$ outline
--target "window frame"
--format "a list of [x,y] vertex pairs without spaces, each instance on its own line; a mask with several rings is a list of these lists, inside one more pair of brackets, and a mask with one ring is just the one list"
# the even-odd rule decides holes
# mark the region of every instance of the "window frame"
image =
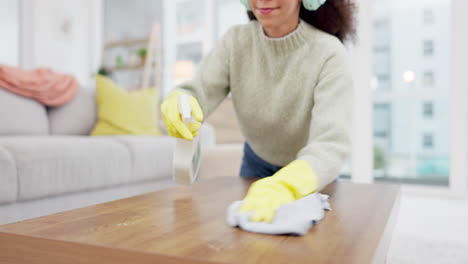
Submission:
[[465,48],[468,46],[468,31],[463,25],[468,25],[468,16],[466,16],[466,10],[468,10],[468,1],[464,0],[452,0],[452,16],[451,18],[452,32],[458,32],[451,35],[451,48],[452,52],[451,59],[451,67],[452,71],[451,82],[450,117],[451,115],[450,132],[451,143],[450,162],[450,188],[451,192],[459,194],[468,192],[468,126],[468,76],[467,72],[468,66],[468,49]]

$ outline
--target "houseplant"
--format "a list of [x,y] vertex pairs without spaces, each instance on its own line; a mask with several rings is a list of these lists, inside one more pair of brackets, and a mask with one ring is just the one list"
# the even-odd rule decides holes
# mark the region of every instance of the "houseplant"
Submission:
[[141,61],[141,63],[143,66],[146,62],[147,54],[147,49],[145,48],[140,48],[138,51],[138,56],[139,54]]

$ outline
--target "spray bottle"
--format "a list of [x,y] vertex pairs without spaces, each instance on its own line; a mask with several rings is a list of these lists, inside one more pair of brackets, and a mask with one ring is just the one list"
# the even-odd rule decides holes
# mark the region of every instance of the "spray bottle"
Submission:
[[[201,159],[200,139],[198,135],[191,141],[185,139],[177,138],[173,162],[173,178],[176,183],[186,185],[191,185],[198,179]],[[185,94],[179,95],[179,112],[185,125],[189,127],[190,122],[192,122],[192,111],[189,101],[189,96]]]

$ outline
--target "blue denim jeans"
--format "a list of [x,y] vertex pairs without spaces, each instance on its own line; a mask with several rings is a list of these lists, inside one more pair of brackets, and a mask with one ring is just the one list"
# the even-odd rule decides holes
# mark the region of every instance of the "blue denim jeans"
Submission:
[[250,178],[254,177],[255,178],[262,178],[266,177],[271,176],[283,167],[274,165],[266,161],[261,158],[256,154],[254,152],[251,148],[248,143],[244,143],[244,151],[242,163],[240,171],[240,177]]

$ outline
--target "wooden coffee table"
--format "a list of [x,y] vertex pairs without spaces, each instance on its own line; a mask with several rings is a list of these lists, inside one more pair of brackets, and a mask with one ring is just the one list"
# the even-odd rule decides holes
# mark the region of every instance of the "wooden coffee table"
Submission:
[[243,198],[251,181],[235,178],[220,178],[200,182],[190,187],[181,186],[153,193],[69,211],[12,224],[0,226],[0,263],[130,263],[246,263],[384,263],[391,237],[399,204],[400,189],[396,185],[369,185],[340,182],[332,183],[322,192],[331,195],[330,199],[333,210],[326,213],[326,217],[303,237],[262,235],[250,233],[229,227],[225,221],[225,210],[231,202]]

